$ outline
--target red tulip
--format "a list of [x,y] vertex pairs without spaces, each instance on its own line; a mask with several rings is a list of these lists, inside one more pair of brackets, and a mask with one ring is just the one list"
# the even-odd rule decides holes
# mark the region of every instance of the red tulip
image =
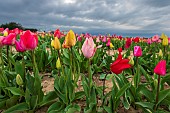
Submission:
[[154,73],[159,74],[157,75],[165,76],[166,72],[166,61],[164,60],[163,60],[159,61],[159,62],[154,69]]
[[0,32],[1,34],[4,30],[4,28],[0,28]]
[[106,46],[110,47],[110,42],[111,44],[110,39],[110,37],[107,42]]
[[37,47],[38,43],[38,39],[37,35],[36,35],[32,33],[28,30],[22,33],[24,34],[20,36],[20,43],[23,49],[28,50],[33,50]]
[[122,47],[118,48],[118,52],[121,53],[122,52],[122,48],[120,48]]
[[134,56],[138,57],[142,56],[142,50],[140,46],[134,46]]
[[56,29],[55,33],[54,31],[54,37],[58,37],[58,39],[60,39],[61,33],[59,29]]
[[139,37],[137,37],[132,40],[136,43],[140,42],[139,41]]
[[131,66],[129,63],[129,59],[123,59],[121,53],[119,53],[118,58],[111,64],[110,68],[112,72],[116,74],[120,74],[123,70],[130,68]]
[[2,39],[2,44],[5,45],[14,45],[15,44],[16,34],[14,33],[10,33],[9,35]]
[[127,38],[125,45],[125,47],[127,50],[130,46],[132,42],[131,39],[132,38]]

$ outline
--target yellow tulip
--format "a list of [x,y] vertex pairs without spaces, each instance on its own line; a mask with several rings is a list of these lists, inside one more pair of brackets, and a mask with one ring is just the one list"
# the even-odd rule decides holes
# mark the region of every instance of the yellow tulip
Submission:
[[163,37],[162,44],[163,46],[167,46],[168,44],[168,39],[167,35],[164,39]]
[[162,59],[163,55],[161,48],[159,51],[159,57],[161,57]]
[[59,37],[55,37],[53,43],[53,47],[58,50],[61,48],[61,44],[58,38]]
[[74,33],[71,29],[67,34],[65,38],[65,40],[63,46],[64,47],[66,48],[74,46],[76,43],[76,38]]
[[8,32],[6,31],[5,30],[3,35],[6,36],[4,37],[8,36]]
[[20,75],[18,74],[17,73],[16,80],[16,82],[20,87],[23,83],[23,81]]
[[111,42],[110,44],[110,48],[114,48],[113,44]]
[[160,38],[162,39],[167,38],[168,38],[167,35],[166,35],[163,33],[162,33]]
[[51,41],[51,46],[54,47],[54,40]]
[[58,57],[56,64],[56,68],[58,69],[62,68],[61,67],[60,59]]
[[132,56],[130,56],[128,57],[129,61],[129,63],[132,67],[134,65],[134,61]]

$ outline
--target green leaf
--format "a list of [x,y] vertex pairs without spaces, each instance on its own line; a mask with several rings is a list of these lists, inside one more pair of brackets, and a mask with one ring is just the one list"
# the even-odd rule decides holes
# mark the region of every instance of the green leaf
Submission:
[[132,84],[128,83],[124,85],[116,94],[117,101],[125,92],[131,85]]
[[25,103],[21,103],[11,107],[12,108],[7,109],[4,113],[18,113],[19,111],[23,111],[21,112],[28,110],[29,110],[29,109],[28,105],[24,102]]
[[46,95],[44,96],[43,100],[40,104],[40,107],[48,104],[55,101],[55,99],[59,96],[57,96],[55,91],[52,91],[50,92]]
[[6,89],[10,91],[11,91],[12,94],[17,95],[24,96],[25,95],[23,90],[19,89],[21,88],[11,87],[6,87],[8,88],[4,88]]
[[85,92],[84,91],[80,91],[75,93],[75,96],[74,100],[81,99],[84,95],[85,97]]
[[25,69],[23,69],[22,64],[18,61],[16,62],[15,63],[15,69],[16,73],[20,75],[21,76],[23,80],[25,80],[24,75],[24,73]]
[[65,106],[64,105],[62,102],[57,102],[53,104],[48,108],[48,109],[47,113],[61,113],[59,111],[63,110]]
[[79,105],[75,104],[77,105],[72,105],[67,107],[66,109],[67,109],[66,113],[71,113],[80,112],[81,109]]
[[156,104],[158,104],[167,97],[170,93],[170,89],[165,89],[167,90],[163,90],[159,92],[159,96],[158,103]]
[[107,112],[108,113],[112,113],[112,111],[110,107],[106,106],[104,106],[104,108]]
[[139,105],[145,108],[148,108],[152,110],[155,104],[148,102],[135,102],[135,104]]

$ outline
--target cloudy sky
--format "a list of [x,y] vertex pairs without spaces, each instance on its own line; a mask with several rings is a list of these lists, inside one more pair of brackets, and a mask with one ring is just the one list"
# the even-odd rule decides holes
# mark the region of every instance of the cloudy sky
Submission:
[[159,34],[159,35],[163,32],[170,36],[170,0],[0,0],[0,24],[11,22],[16,22],[21,24],[25,27],[37,28],[39,30],[54,30],[58,28],[62,30],[67,30],[71,29],[78,33],[82,33],[88,32],[94,34],[107,34],[105,33],[116,34],[126,36],[130,36],[134,35],[139,36],[147,36],[149,37],[155,34]]

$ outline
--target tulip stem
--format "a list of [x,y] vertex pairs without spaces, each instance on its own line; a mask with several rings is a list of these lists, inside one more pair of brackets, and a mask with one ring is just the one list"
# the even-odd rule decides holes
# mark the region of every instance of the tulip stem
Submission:
[[104,99],[105,93],[104,94],[105,90],[105,84],[106,78],[108,74],[106,74],[103,81],[103,94],[102,97],[103,95],[102,103],[102,108],[104,105],[105,97]]
[[72,46],[70,49],[70,70],[71,76],[71,80],[73,80],[73,71],[72,73],[73,68],[72,64],[73,60],[72,56],[73,58],[72,53]]
[[0,62],[2,70],[4,70],[4,64],[2,52],[2,48],[0,46]]
[[154,108],[154,111],[156,111],[158,106],[157,103],[158,103],[159,95],[160,83],[160,75],[158,75],[158,83],[157,87],[156,100]]
[[88,68],[88,72],[89,82],[89,98],[90,96],[91,89],[92,81],[91,68],[91,61],[92,60],[88,59],[88,64],[89,64]]
[[23,74],[24,78],[23,77],[24,80],[23,80],[25,84],[25,65],[24,56],[24,51],[22,54],[22,65],[24,72]]
[[11,71],[12,68],[11,63],[9,58],[10,54],[10,48],[11,47],[7,46],[7,57],[9,70]]
[[35,50],[31,51],[32,55],[33,68],[34,75],[38,74],[38,70],[35,58],[35,54],[34,51]]

